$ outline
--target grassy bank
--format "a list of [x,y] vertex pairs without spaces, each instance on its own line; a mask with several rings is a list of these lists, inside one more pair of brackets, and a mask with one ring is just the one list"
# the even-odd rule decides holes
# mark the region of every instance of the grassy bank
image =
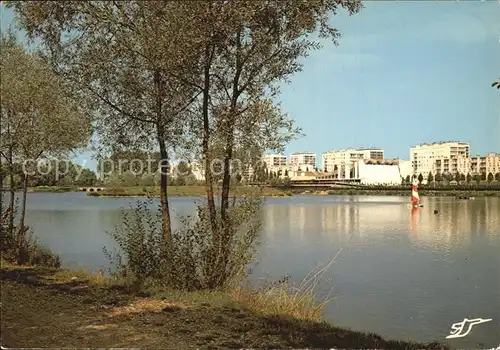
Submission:
[[36,187],[32,187],[28,188],[29,193],[30,192],[45,192],[58,193],[73,192],[78,191],[78,188],[74,186],[38,186]]
[[283,297],[275,287],[265,291],[250,291],[242,288],[232,292],[195,292],[187,293],[147,290],[135,292],[102,276],[85,272],[37,267],[22,267],[3,263],[1,269],[2,307],[1,332],[4,346],[13,347],[135,347],[176,348],[199,347],[259,348],[314,347],[417,349],[441,349],[446,347],[437,343],[425,344],[385,340],[378,336],[338,328],[321,321],[317,312],[303,313],[311,307],[299,298]]
[[[160,188],[158,187],[109,187],[102,191],[91,193],[92,196],[125,197],[159,196]],[[259,192],[264,196],[287,196],[291,195],[291,191],[269,187],[264,187],[260,188],[256,187],[236,186],[231,189],[231,195],[244,195]],[[168,186],[167,190],[168,196],[206,196],[205,187],[200,185],[187,185],[185,186]],[[220,195],[221,189],[216,187],[214,190],[217,195]]]

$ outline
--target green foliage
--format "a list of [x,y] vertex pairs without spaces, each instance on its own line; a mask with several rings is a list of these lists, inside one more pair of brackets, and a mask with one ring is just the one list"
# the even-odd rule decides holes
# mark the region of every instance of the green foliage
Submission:
[[427,180],[429,183],[434,181],[434,178],[431,172],[430,174],[429,172]]
[[[32,175],[29,176],[28,187],[35,187],[72,186],[80,187],[96,185],[97,178],[95,173],[91,170],[86,168],[82,168],[80,165],[76,164],[69,160],[40,159],[39,162],[38,169],[34,169]],[[18,163],[14,163],[13,170],[15,177],[14,187],[21,187],[22,185],[23,170],[22,165]]]
[[17,159],[39,159],[41,155],[50,156],[57,156],[85,146],[91,135],[91,121],[72,100],[61,80],[40,57],[33,53],[25,51],[24,47],[16,40],[14,35],[6,35],[2,33],[0,40],[0,49],[1,55],[0,72],[2,77],[0,87],[2,99],[1,98],[2,126],[1,149],[4,153],[7,148],[12,147]]
[[494,177],[492,173],[491,172],[488,174],[487,181],[491,183],[494,179]]
[[19,228],[15,226],[10,230],[8,222],[9,213],[12,209],[8,207],[2,209],[2,215],[0,218],[0,224],[2,227],[0,239],[0,251],[3,259],[9,262],[21,265],[33,265],[59,268],[61,264],[59,256],[43,246],[37,241],[33,233],[29,227],[24,227],[21,233]]
[[421,184],[424,178],[422,174],[420,173],[418,176],[418,180]]
[[[152,200],[138,201],[132,212],[122,211],[123,223],[109,233],[118,245],[121,252],[112,252],[104,247],[104,253],[116,269],[114,273],[132,281],[137,285],[152,283],[185,290],[196,290],[213,288],[213,286],[224,287],[240,281],[246,274],[248,265],[252,260],[261,225],[260,217],[261,199],[257,197],[247,197],[235,200],[231,206],[229,216],[233,225],[226,238],[226,253],[222,255],[215,249],[210,224],[210,217],[206,205],[199,205],[196,217],[183,217],[181,228],[173,232],[171,244],[166,244],[158,220],[162,214],[158,210],[152,209]],[[221,259],[228,259],[223,270],[217,270],[221,265],[217,261]]]

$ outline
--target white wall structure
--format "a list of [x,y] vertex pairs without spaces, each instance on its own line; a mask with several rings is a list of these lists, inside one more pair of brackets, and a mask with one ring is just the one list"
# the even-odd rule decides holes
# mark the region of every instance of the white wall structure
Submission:
[[358,166],[360,182],[367,185],[397,185],[401,184],[401,176],[398,164],[366,164],[363,160],[357,163]]
[[405,179],[409,176],[412,177],[413,175],[413,171],[412,162],[408,160],[399,160],[399,169],[401,177]]

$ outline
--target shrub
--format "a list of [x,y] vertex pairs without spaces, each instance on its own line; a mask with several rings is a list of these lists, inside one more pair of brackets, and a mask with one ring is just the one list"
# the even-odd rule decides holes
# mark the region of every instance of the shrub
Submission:
[[59,256],[41,245],[36,239],[29,227],[25,227],[24,232],[20,233],[18,227],[14,227],[12,231],[9,230],[8,219],[9,213],[12,209],[9,207],[3,211],[3,213],[0,224],[2,225],[2,235],[0,238],[0,247],[3,259],[11,263],[15,263],[21,265],[35,265],[59,268],[61,264]]
[[103,248],[105,255],[116,268],[114,274],[127,278],[137,286],[147,283],[160,284],[168,287],[190,291],[195,290],[223,288],[233,284],[245,276],[247,268],[253,257],[260,230],[260,218],[261,198],[254,196],[233,198],[228,215],[228,221],[223,225],[219,215],[215,220],[220,231],[224,228],[224,242],[215,242],[208,209],[203,203],[197,207],[197,217],[181,217],[181,228],[173,232],[171,242],[167,243],[162,235],[160,209],[155,210],[151,208],[152,200],[139,200],[131,212],[122,211],[123,222],[109,233],[118,245],[121,251],[112,253],[105,247]]

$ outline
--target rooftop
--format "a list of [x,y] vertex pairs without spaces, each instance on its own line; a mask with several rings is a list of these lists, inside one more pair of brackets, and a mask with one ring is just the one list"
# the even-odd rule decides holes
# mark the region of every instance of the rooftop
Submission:
[[461,141],[454,141],[450,140],[452,141],[443,141],[428,143],[422,143],[416,146],[416,147],[425,146],[441,145],[450,144],[455,144],[457,143],[463,145],[471,145],[467,142]]
[[295,155],[316,155],[316,153],[312,152],[293,152],[295,153],[291,153],[290,156]]
[[263,155],[263,157],[286,157],[286,155],[280,154],[267,154]]
[[337,150],[331,150],[324,153],[335,153],[339,152],[358,151],[365,151],[370,150],[383,151],[383,148],[375,147],[364,147],[360,148],[349,148]]

